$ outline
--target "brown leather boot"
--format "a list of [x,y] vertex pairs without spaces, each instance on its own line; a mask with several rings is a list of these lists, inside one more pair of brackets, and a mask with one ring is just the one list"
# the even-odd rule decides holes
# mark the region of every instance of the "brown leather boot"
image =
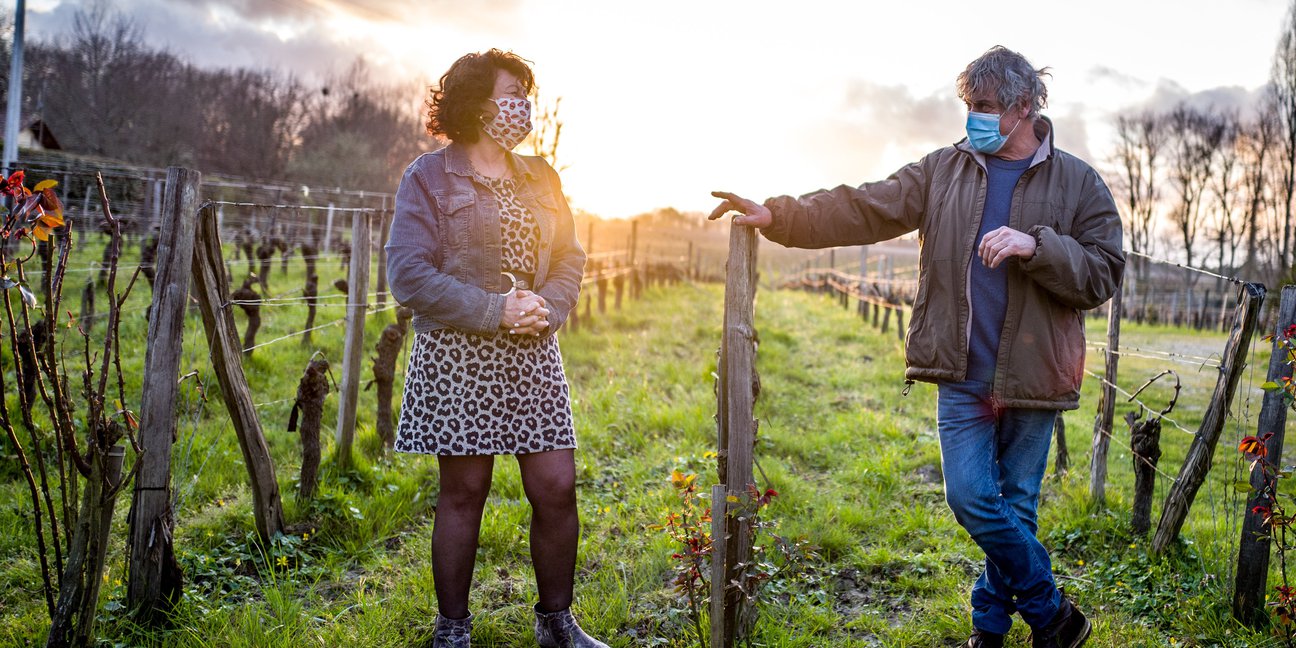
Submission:
[[1092,628],[1091,624],[1082,612],[1071,601],[1063,592],[1060,606],[1053,619],[1043,628],[1033,629],[1031,637],[1032,648],[1078,648],[1084,644],[1090,636]]
[[535,633],[537,642],[541,648],[609,648],[606,644],[590,637],[580,627],[571,613],[570,608],[558,612],[548,613],[541,612],[537,604],[535,608]]
[[462,619],[449,619],[437,613],[436,624],[431,648],[470,648],[470,639],[472,627],[472,614]]
[[1003,648],[1005,639],[1004,635],[989,632],[974,628],[970,637],[965,644],[962,644],[961,648]]

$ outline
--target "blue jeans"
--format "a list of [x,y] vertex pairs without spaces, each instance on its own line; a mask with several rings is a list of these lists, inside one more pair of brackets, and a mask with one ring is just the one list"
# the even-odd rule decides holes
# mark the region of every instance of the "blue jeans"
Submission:
[[1042,627],[1052,619],[1061,601],[1053,579],[1049,554],[1035,536],[1039,495],[1048,457],[1056,410],[1006,409],[994,403],[989,382],[969,381],[938,385],[938,426],[947,502],[961,526],[965,528],[986,555],[985,568],[971,592],[974,628],[1006,635],[1012,624],[1011,615],[1016,611],[1032,628]]

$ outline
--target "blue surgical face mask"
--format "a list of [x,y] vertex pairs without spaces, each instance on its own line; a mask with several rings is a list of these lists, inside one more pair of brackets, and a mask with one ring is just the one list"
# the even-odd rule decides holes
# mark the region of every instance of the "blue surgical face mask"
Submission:
[[1001,134],[1000,129],[1001,115],[974,112],[969,111],[966,124],[966,130],[969,143],[972,148],[978,152],[985,154],[994,154],[1001,150],[1021,120],[1015,125],[1008,135]]

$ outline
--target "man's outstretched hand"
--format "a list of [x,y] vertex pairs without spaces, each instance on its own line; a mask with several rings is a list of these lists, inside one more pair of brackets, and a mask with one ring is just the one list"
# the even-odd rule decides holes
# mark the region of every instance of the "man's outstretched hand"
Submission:
[[758,228],[766,228],[772,223],[772,214],[768,208],[761,204],[729,192],[713,191],[712,195],[723,200],[711,213],[707,219],[712,220],[717,219],[731,211],[739,212],[733,219],[733,223]]

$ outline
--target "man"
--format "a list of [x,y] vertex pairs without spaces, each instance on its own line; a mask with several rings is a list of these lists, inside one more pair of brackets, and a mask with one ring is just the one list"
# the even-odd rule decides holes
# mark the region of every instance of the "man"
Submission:
[[1054,147],[1052,123],[1038,112],[1046,105],[1045,69],[1036,70],[1021,54],[996,46],[967,66],[957,79],[957,90],[968,109],[967,138],[925,156],[882,181],[818,191],[796,198],[780,195],[760,204],[725,191],[712,194],[724,199],[709,218],[737,210],[734,223],[760,228],[765,238],[789,247],[816,248],[874,243],[918,230],[920,247],[919,285],[906,343],[906,381],[923,380],[938,384],[938,422],[947,504],[986,555],[985,568],[971,592],[973,630],[965,647],[1001,647],[1016,611],[1032,629],[1032,647],[1076,648],[1088,640],[1090,621],[1055,587],[1048,552],[1035,537],[1038,500],[1057,411],[1077,408],[1085,353],[1082,310],[1100,306],[1116,291],[1124,266],[1121,223],[1111,194],[1090,165]]

